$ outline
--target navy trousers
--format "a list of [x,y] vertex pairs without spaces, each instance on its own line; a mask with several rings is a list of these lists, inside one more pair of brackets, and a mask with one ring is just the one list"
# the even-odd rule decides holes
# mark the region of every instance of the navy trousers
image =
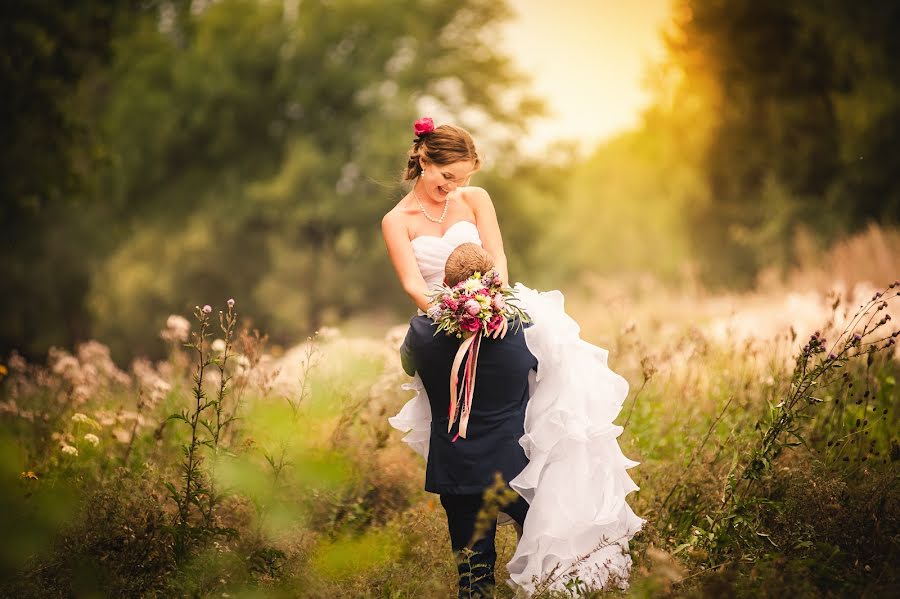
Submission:
[[[488,526],[481,538],[473,539],[477,517],[482,505],[482,495],[442,495],[440,501],[446,513],[453,552],[457,560],[459,577],[459,599],[492,597],[495,584],[494,568],[496,560],[495,540],[496,528],[496,517]],[[506,506],[502,510],[515,520],[519,527],[523,525],[528,508],[528,504],[521,496],[515,502]],[[467,548],[472,552],[463,551]]]

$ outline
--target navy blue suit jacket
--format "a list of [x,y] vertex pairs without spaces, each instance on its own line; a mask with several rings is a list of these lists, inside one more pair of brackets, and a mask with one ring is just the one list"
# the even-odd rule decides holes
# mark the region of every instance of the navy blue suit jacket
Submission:
[[[458,420],[448,434],[450,394],[449,379],[453,361],[461,341],[442,332],[435,336],[436,325],[426,316],[413,317],[401,351],[404,368],[410,375],[418,371],[429,397],[432,419],[429,454],[426,469],[425,490],[433,493],[458,495],[479,493],[493,484],[495,472],[499,472],[507,483],[521,472],[528,461],[518,441],[524,433],[524,417],[528,399],[528,372],[538,367],[537,360],[526,347],[523,328],[512,322],[505,339],[481,338],[473,402],[466,437],[452,440],[458,431]],[[464,362],[458,374],[461,386]]]

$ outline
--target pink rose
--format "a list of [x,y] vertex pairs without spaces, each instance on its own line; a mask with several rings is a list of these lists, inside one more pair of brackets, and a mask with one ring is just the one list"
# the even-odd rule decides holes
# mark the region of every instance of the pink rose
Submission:
[[433,121],[430,117],[423,117],[414,122],[414,131],[416,136],[419,137],[426,135],[434,131],[435,127]]
[[449,295],[444,295],[442,299],[442,305],[447,309],[453,312],[457,311],[459,307],[458,303]]
[[498,293],[494,295],[492,301],[492,305],[494,309],[498,311],[502,311],[506,309],[506,304],[505,299],[502,294]]
[[493,332],[501,326],[504,320],[503,314],[495,314],[491,319],[488,324],[487,328],[489,332]]
[[481,310],[481,305],[475,299],[471,299],[466,301],[464,306],[466,311],[469,315],[474,316],[478,315]]
[[464,317],[459,326],[465,331],[472,332],[478,331],[481,327],[482,323],[479,319],[472,317]]

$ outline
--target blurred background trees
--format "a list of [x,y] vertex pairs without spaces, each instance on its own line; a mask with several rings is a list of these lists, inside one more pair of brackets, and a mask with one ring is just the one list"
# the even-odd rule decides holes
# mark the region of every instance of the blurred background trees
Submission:
[[3,7],[0,114],[6,138],[2,151],[2,251],[5,267],[0,353],[16,348],[31,356],[93,336],[108,342],[119,359],[163,351],[156,334],[167,315],[216,298],[234,297],[278,343],[291,343],[316,329],[357,315],[400,319],[410,311],[380,241],[379,219],[404,193],[398,179],[422,99],[435,103],[474,133],[505,131],[489,149],[488,167],[472,182],[488,189],[497,204],[514,278],[535,286],[570,288],[586,277],[647,273],[676,286],[699,270],[709,286],[748,287],[762,268],[790,266],[800,228],[823,246],[874,221],[894,225],[900,217],[899,154],[892,149],[900,131],[899,9],[890,3],[842,0],[812,9],[804,2],[689,0],[673,1],[667,59],[647,73],[656,98],[638,128],[608,141],[584,158],[562,144],[537,157],[521,155],[514,141],[542,105],[528,93],[527,80],[495,47],[496,28],[509,14],[503,2],[480,0],[453,2],[251,0],[63,3],[44,0]]

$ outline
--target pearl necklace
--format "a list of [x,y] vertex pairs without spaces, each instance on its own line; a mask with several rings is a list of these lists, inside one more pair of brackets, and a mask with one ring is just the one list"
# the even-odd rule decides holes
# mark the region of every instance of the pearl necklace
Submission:
[[419,198],[414,187],[413,188],[413,194],[424,216],[429,220],[436,223],[440,224],[444,219],[448,211],[449,201],[449,195],[445,200],[445,205],[441,217],[437,219],[429,215],[426,210]]

